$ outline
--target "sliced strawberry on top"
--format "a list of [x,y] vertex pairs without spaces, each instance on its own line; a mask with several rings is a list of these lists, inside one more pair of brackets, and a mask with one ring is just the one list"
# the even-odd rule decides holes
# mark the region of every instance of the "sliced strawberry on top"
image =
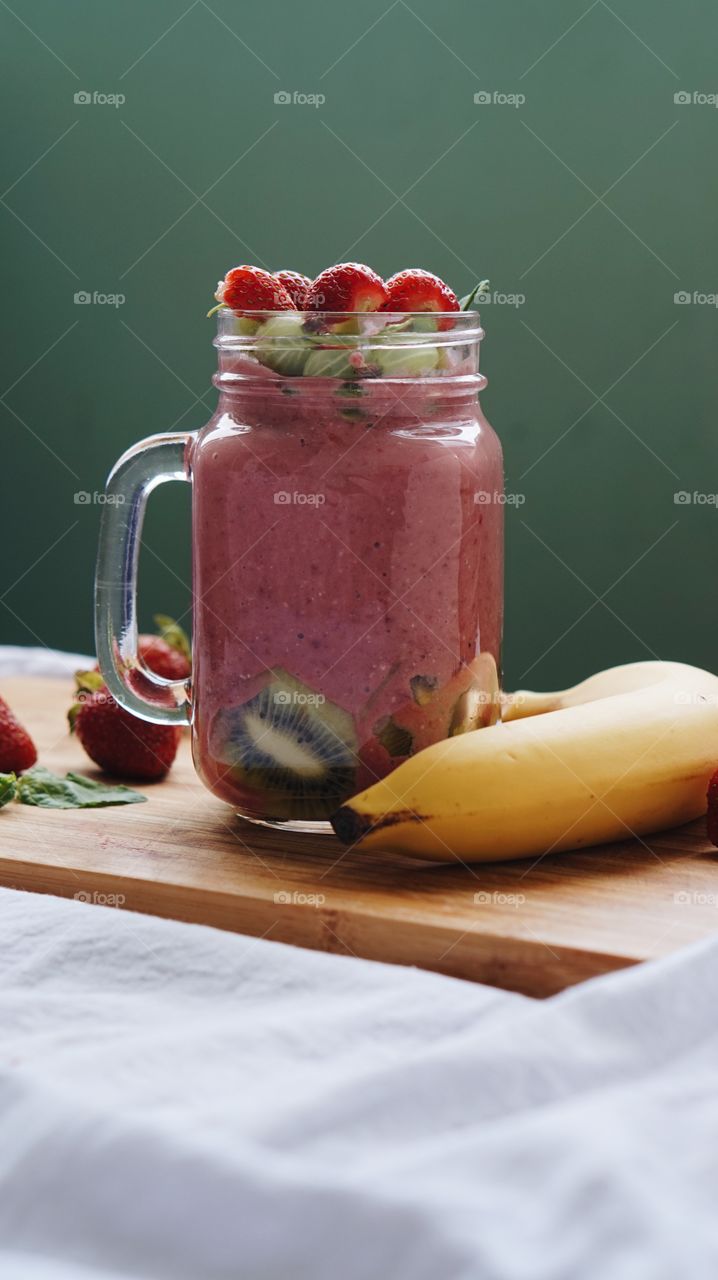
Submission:
[[387,300],[387,289],[381,277],[365,264],[341,263],[326,269],[317,276],[308,289],[305,301],[305,309],[309,311],[334,312],[369,312],[381,310]]
[[707,794],[707,837],[714,845],[718,846],[718,769],[710,778]]
[[283,269],[274,273],[275,277],[285,289],[291,298],[294,306],[299,310],[304,310],[307,291],[312,283],[310,278],[298,272]]
[[282,311],[295,309],[291,296],[274,275],[256,266],[243,265],[229,270],[224,279],[219,282],[215,296],[217,301],[236,312],[243,313],[247,311]]
[[37,751],[34,743],[27,732],[19,722],[5,701],[0,697],[0,773],[18,773],[31,767],[37,761]]
[[[393,275],[386,283],[388,298],[382,309],[391,312],[454,312],[460,309],[457,296],[438,276],[421,269],[407,269]],[[444,329],[452,327],[449,319],[438,322],[438,329]]]

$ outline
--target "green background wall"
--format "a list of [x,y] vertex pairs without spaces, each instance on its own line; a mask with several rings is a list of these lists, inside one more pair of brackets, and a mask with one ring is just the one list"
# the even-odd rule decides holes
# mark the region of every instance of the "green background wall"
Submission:
[[[485,409],[505,443],[508,490],[525,495],[523,506],[507,509],[506,665],[508,684],[560,685],[610,663],[656,655],[716,666],[718,512],[713,502],[675,504],[675,491],[718,491],[718,447],[715,429],[716,306],[674,303],[674,293],[718,291],[716,236],[718,110],[706,104],[673,102],[676,91],[715,93],[718,14],[714,0],[660,6],[653,1],[469,0],[386,2],[186,0],[17,0],[0,10],[3,112],[2,293],[2,568],[0,641],[91,648],[91,584],[100,507],[74,504],[74,492],[98,490],[118,453],[153,430],[201,426],[213,401],[211,324],[203,318],[216,279],[228,266],[248,259],[315,272],[337,258],[365,259],[383,274],[416,263],[436,271],[462,292],[484,274],[501,293],[524,293],[525,303],[484,308]],[[189,604],[188,492],[169,486],[153,498],[141,573],[144,622],[156,608],[180,615]],[[278,90],[325,94],[322,107],[274,104]],[[126,294],[124,306],[74,304],[78,290]],[[74,104],[77,91],[125,94],[123,106]],[[525,94],[524,105],[474,104],[481,91]]]

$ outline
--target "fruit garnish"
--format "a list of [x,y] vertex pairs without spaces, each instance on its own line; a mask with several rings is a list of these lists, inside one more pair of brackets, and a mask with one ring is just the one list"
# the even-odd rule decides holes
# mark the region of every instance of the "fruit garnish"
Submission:
[[490,281],[486,279],[477,284],[471,291],[460,300],[459,304],[459,308],[462,312],[469,310],[472,306],[477,296],[488,292],[490,285]]
[[435,678],[417,674],[410,681],[411,699],[373,727],[375,735],[393,758],[412,755],[439,740],[495,723],[499,716],[498,677],[495,660],[489,652],[478,654],[470,663],[463,665],[443,686],[439,686]]
[[711,843],[718,846],[718,770],[716,770],[709,782],[707,794],[707,836]]
[[306,362],[312,351],[312,346],[304,333],[302,317],[298,312],[287,312],[279,315],[271,317],[260,325],[257,331],[255,355],[264,365],[285,376],[298,376],[304,372]]
[[[153,617],[159,634],[142,633],[138,637],[138,656],[141,663],[161,678],[173,681],[183,681],[191,676],[191,648],[189,639],[183,628],[173,619],[166,615],[158,614]],[[105,686],[97,665],[92,671],[76,673],[76,687],[88,693],[97,690]],[[145,685],[149,682],[142,676]],[[136,671],[138,677],[142,674]]]
[[357,744],[353,718],[342,708],[324,699],[281,668],[276,668],[260,691],[243,704],[218,711],[210,727],[210,753],[217,762],[228,767],[231,780],[244,790],[247,807],[274,820],[302,819],[317,820],[326,819],[355,788]]
[[375,737],[393,759],[410,755],[413,749],[413,736],[409,730],[397,724],[393,717],[387,716],[378,721],[373,728]]
[[298,272],[283,269],[274,273],[276,279],[285,289],[292,300],[294,306],[299,310],[304,310],[305,306],[306,294],[312,282],[310,278]]
[[156,780],[166,775],[174,760],[182,731],[174,725],[155,724],[140,720],[119,706],[107,689],[98,672],[79,672],[76,677],[78,697],[68,714],[71,732],[75,732],[88,756],[102,769],[115,776],[148,781]]
[[409,683],[412,695],[417,705],[422,706],[426,705],[437,689],[438,685],[438,677],[434,676],[416,675],[410,679]]
[[355,263],[341,263],[326,269],[320,273],[308,288],[304,308],[308,311],[333,312],[375,312],[383,308],[388,296],[386,287],[381,277],[366,265]]
[[291,296],[280,282],[270,273],[256,266],[243,265],[231,269],[218,284],[215,296],[219,305],[207,313],[209,317],[223,306],[241,314],[248,311],[282,311],[295,309]]
[[[382,309],[389,312],[453,312],[459,310],[459,302],[453,291],[436,275],[420,269],[407,269],[395,274],[386,282],[387,298]],[[437,321],[439,329],[451,328],[452,321],[448,318]]]
[[369,366],[362,352],[357,349],[355,339],[349,336],[338,334],[331,334],[331,345],[315,346],[310,355],[304,368],[304,376],[330,377],[344,380],[345,386],[347,381],[376,374],[379,370],[374,366]]
[[31,767],[37,759],[37,750],[31,737],[17,719],[5,701],[0,697],[0,773],[19,773]]
[[138,654],[140,661],[154,673],[164,679],[179,681],[189,678],[191,671],[191,665],[189,641],[182,628],[164,615],[157,615],[154,620],[163,632],[159,635],[142,634],[138,638]]
[[440,351],[436,346],[421,343],[415,346],[379,346],[373,353],[380,375],[389,378],[417,378],[431,373],[439,364]]

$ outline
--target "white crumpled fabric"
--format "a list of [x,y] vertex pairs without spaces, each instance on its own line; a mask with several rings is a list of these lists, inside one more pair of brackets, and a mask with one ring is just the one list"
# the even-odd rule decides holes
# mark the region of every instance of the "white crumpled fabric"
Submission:
[[713,1280],[718,1273],[718,1042],[713,981],[718,968],[718,942],[702,944],[666,960],[599,979],[543,1002],[415,970],[319,953],[104,907],[0,890],[0,1276],[20,1280],[230,1280],[595,1280]]

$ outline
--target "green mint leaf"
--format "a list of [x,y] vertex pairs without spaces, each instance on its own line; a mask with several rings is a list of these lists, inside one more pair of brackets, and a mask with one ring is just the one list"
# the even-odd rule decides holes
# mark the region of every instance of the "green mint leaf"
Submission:
[[0,774],[0,808],[2,808],[14,799],[17,793],[17,779],[14,773]]
[[111,786],[68,771],[63,779],[41,766],[35,766],[20,777],[17,784],[18,798],[21,803],[39,807],[59,809],[94,808],[122,804],[144,802],[146,797],[126,786]]
[[154,621],[160,635],[169,645],[179,651],[187,660],[191,662],[191,648],[189,639],[185,631],[174,619],[162,614],[155,614]]
[[488,291],[490,284],[490,280],[486,279],[477,284],[471,291],[460,300],[459,305],[460,311],[466,311],[471,308],[477,296]]

